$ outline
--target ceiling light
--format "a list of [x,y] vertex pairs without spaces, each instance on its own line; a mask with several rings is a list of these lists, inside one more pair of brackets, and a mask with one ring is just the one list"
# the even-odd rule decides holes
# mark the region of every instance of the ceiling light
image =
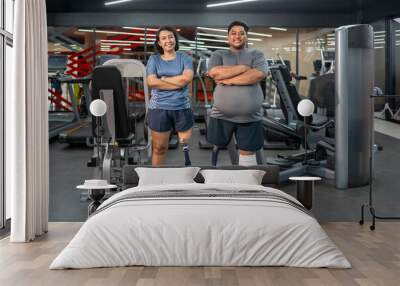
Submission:
[[120,46],[118,45],[125,46],[130,46],[135,47],[132,45],[136,44],[141,45],[153,45],[152,43],[148,43],[147,41],[147,43],[139,41],[136,41],[129,44],[119,43],[106,43],[104,42],[103,41],[102,46]]
[[[101,40],[101,43],[104,44],[121,43],[133,44],[138,43],[146,43],[143,41],[133,41],[117,40]],[[147,41],[145,42],[148,44],[154,44],[154,41],[151,42]],[[141,39],[143,39],[142,37]]]
[[102,47],[104,46],[108,46],[106,47],[111,46],[129,46],[132,44],[128,43],[102,43],[101,45]]
[[[196,43],[196,41],[186,40],[179,40],[179,42],[188,43]],[[204,42],[201,42],[197,41],[198,44],[204,44]]]
[[228,5],[232,5],[248,2],[252,2],[257,1],[259,0],[238,0],[234,1],[222,2],[211,4],[207,4],[207,8],[222,6]]
[[104,3],[105,5],[106,6],[113,5],[126,2],[130,2],[134,0],[117,0],[115,1],[109,1]]
[[145,42],[150,43],[154,44],[155,43],[155,39],[147,39],[143,37],[141,37],[140,40],[143,41],[147,41]]
[[[204,27],[198,27],[196,28],[200,30],[204,30],[217,31],[227,33],[227,30],[225,29],[220,29]],[[270,34],[259,33],[253,32],[248,32],[247,34],[251,35],[255,35],[268,37],[272,37],[272,35]],[[218,36],[222,36],[224,35],[220,35]],[[200,34],[199,32],[198,34]]]
[[202,27],[197,27],[197,29],[202,30],[217,31],[218,31],[222,32],[227,33],[227,29],[218,29],[214,28]]
[[272,35],[270,34],[258,33],[252,32],[248,32],[249,35],[255,35],[259,36],[272,37]]
[[214,37],[227,38],[227,35],[223,35],[213,34],[203,33],[199,32],[195,35],[205,36],[209,36],[212,37],[210,36]]
[[[78,29],[79,32],[91,32],[102,33],[113,34],[128,35],[141,36],[145,36],[145,34],[141,33],[134,33],[126,32],[114,31],[104,30],[82,29]],[[150,37],[154,37],[156,36],[152,34],[148,34],[146,36]]]
[[[201,45],[199,47],[199,45],[196,47],[203,48],[207,48],[222,49],[229,49],[229,47],[217,46]],[[195,47],[192,43],[190,46]]]
[[158,31],[158,29],[153,28],[149,28],[133,27],[122,27],[125,29],[130,29],[141,30],[145,31],[143,30],[152,31]]
[[217,48],[217,49],[220,48],[229,49],[229,47],[223,46],[218,46],[202,45],[198,45],[190,44],[190,47],[198,47],[202,48],[202,47]]
[[270,27],[269,29],[274,30],[283,31],[287,31],[287,29],[285,28],[274,27]]
[[228,41],[226,40],[210,39],[204,38],[196,38],[196,40],[199,40],[213,42],[219,42],[228,43]]
[[[227,36],[228,35],[223,35],[213,34],[203,33],[199,32],[195,35],[198,36],[196,35],[205,36],[216,37],[225,38],[226,40]],[[255,41],[262,41],[262,39],[258,38],[247,38],[248,40]]]
[[195,48],[197,47],[193,47],[183,46],[178,49],[180,50],[187,50],[185,51],[190,50],[197,50],[195,49],[200,50],[207,50],[207,48],[199,47]]
[[[229,43],[227,40],[210,39],[205,38],[196,38],[196,40],[206,41],[207,43],[207,41],[210,42],[214,42]],[[199,42],[196,43],[200,44],[204,44],[204,42],[197,41]],[[249,45],[253,45],[255,43],[249,42],[248,43]]]

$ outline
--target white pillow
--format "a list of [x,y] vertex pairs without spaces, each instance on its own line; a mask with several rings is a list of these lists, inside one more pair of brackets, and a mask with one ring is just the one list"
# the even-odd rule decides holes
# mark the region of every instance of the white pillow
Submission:
[[203,170],[200,172],[204,178],[206,183],[231,183],[240,184],[257,185],[261,185],[263,177],[266,172],[261,170],[215,170],[209,169],[211,170]]
[[199,167],[170,168],[152,168],[138,167],[134,169],[138,175],[139,179],[138,186],[160,185],[171,184],[176,184],[195,183],[193,179],[195,178],[200,169]]

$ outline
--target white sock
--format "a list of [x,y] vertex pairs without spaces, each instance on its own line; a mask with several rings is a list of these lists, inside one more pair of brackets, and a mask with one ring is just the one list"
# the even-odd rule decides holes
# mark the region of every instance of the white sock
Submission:
[[256,155],[254,154],[252,155],[240,155],[239,158],[239,165],[242,166],[253,166],[257,165]]

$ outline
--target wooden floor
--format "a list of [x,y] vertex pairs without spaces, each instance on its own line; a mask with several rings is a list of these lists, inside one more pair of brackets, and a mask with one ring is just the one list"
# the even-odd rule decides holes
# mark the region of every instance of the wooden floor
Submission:
[[223,285],[230,286],[241,285],[245,286],[278,285],[347,285],[380,285],[385,286],[400,285],[400,222],[379,222],[374,232],[369,230],[368,225],[360,226],[356,223],[331,223],[322,225],[328,233],[352,264],[353,268],[349,270],[327,269],[311,269],[280,267],[137,267],[109,268],[82,270],[48,270],[49,265],[54,258],[59,253],[80,227],[81,223],[50,223],[50,230],[47,235],[29,244],[10,244],[7,238],[0,241],[0,285],[5,286],[30,285],[82,286],[95,285],[132,285],[143,286],[164,285],[168,286],[191,285]]

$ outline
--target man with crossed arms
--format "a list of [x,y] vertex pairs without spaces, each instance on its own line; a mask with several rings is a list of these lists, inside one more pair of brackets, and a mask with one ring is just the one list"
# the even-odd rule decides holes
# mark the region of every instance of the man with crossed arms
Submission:
[[267,73],[267,66],[265,58],[262,52],[254,49],[249,50],[246,47],[248,27],[244,22],[235,21],[230,24],[228,28],[228,39],[230,50],[219,50],[214,52],[209,61],[208,66],[208,75],[213,78],[217,85],[214,91],[214,102],[207,131],[207,140],[218,147],[227,146],[232,138],[234,133],[239,150],[239,165],[248,166],[257,164],[255,152],[259,150],[263,147],[264,141],[263,129],[261,121],[262,117],[262,110],[263,94],[259,82],[265,78]]

